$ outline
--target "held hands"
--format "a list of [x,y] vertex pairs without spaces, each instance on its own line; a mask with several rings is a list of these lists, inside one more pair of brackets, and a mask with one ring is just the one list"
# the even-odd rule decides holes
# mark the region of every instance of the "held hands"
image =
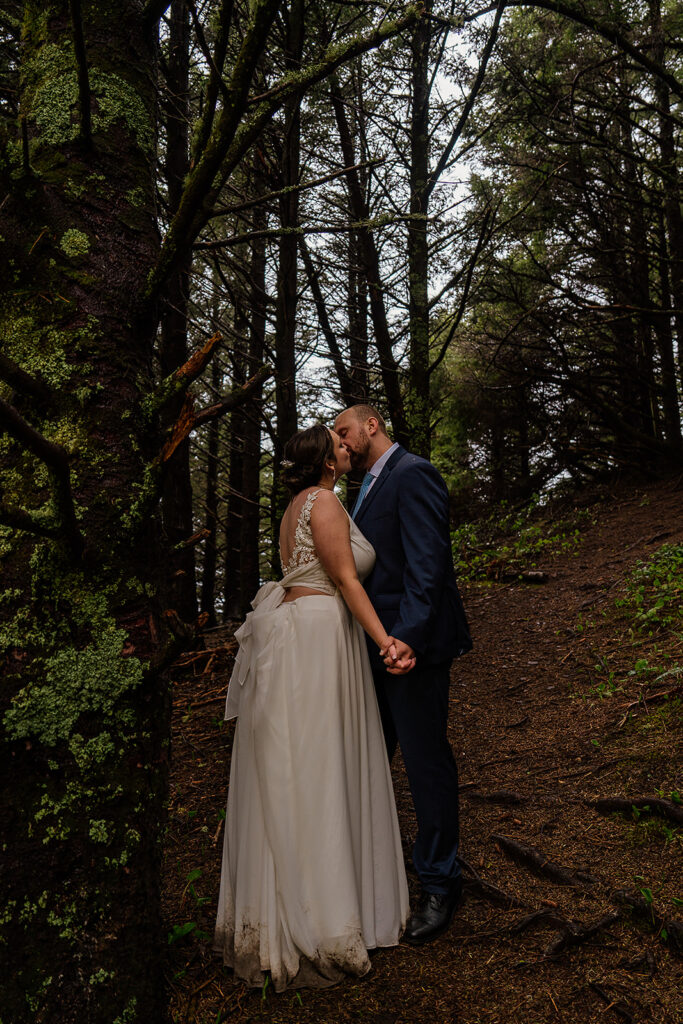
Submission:
[[404,674],[408,672],[415,666],[416,658],[413,650],[405,643],[389,635],[380,648],[380,656],[384,659],[384,663],[387,671],[391,674]]

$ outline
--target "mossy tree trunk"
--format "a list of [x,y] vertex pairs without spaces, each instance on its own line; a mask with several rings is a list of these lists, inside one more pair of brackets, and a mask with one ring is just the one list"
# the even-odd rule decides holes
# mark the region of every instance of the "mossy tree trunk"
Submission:
[[155,26],[145,26],[141,2],[25,3],[22,41],[20,124],[3,126],[0,159],[3,199],[0,229],[7,255],[0,281],[0,332],[4,340],[2,397],[0,554],[3,588],[0,604],[0,768],[7,785],[1,811],[6,888],[0,937],[4,963],[1,1019],[16,1024],[31,1021],[89,1024],[154,1024],[165,1020],[159,884],[159,847],[167,785],[167,697],[159,669],[160,627],[156,595],[160,572],[153,463],[160,443],[147,411],[153,389],[153,317],[138,318],[134,302],[158,254],[153,181],[155,150]]

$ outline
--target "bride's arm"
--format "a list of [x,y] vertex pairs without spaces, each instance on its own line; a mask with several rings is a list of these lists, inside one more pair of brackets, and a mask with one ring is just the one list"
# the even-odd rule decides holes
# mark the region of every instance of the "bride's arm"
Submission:
[[383,627],[358,577],[351,547],[349,520],[345,511],[332,491],[321,490],[312,508],[310,524],[315,549],[325,570],[338,588],[350,611],[365,631],[384,653],[393,640]]

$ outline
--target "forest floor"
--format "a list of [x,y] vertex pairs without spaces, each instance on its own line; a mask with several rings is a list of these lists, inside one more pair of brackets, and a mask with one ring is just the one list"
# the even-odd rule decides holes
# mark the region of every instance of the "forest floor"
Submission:
[[[462,585],[475,648],[453,666],[450,735],[461,775],[461,852],[465,862],[466,898],[448,933],[419,951],[406,945],[374,953],[371,974],[325,990],[276,993],[243,988],[210,952],[219,881],[223,816],[232,728],[222,722],[225,683],[232,652],[230,645],[184,656],[175,673],[173,773],[164,898],[170,933],[168,975],[174,1024],[374,1022],[378,1024],[576,1024],[625,1021],[683,1024],[683,641],[680,614],[682,560],[639,583],[630,582],[635,565],[683,542],[683,492],[680,479],[636,489],[624,486],[535,516],[526,551],[519,548],[520,524],[493,558],[478,556],[476,537],[470,542],[488,577]],[[419,888],[408,857],[415,824],[402,765],[395,763],[393,773],[413,901]],[[545,583],[509,582],[509,567],[544,570]],[[597,800],[623,799],[622,811],[598,810]]]

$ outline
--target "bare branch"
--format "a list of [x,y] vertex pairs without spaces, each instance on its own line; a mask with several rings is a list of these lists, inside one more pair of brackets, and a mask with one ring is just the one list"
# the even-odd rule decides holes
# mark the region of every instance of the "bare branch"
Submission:
[[148,26],[152,26],[159,21],[166,11],[171,5],[171,0],[149,0],[143,11],[143,22]]
[[80,557],[83,549],[83,540],[76,516],[70,482],[70,471],[68,454],[64,448],[47,440],[26,421],[14,407],[0,398],[0,426],[48,466],[59,518],[57,529],[65,535],[72,552],[76,557]]
[[470,259],[463,289],[458,307],[446,339],[442,345],[439,353],[429,367],[429,375],[434,371],[444,358],[464,314],[469,295],[472,279],[478,258],[487,238],[487,228],[493,212],[489,208],[485,212],[475,250]]
[[269,29],[276,12],[278,0],[263,0],[256,8],[253,21],[246,35],[232,75],[230,86],[230,102],[226,103],[199,162],[189,176],[179,208],[169,228],[156,265],[151,272],[142,299],[149,304],[153,301],[187,246],[191,244],[211,215],[221,188],[244,155],[288,98],[329,77],[338,67],[396,35],[419,18],[423,9],[411,5],[402,17],[373,29],[365,35],[330,47],[320,59],[285,77],[274,95],[258,104],[247,120],[242,120],[254,71],[263,51]]
[[329,353],[336,371],[345,405],[350,406],[354,404],[356,400],[352,379],[344,362],[338,342],[330,323],[325,302],[319,282],[319,273],[315,271],[309,249],[303,236],[298,243],[302,256],[310,288],[313,296],[320,325],[327,343]]
[[172,429],[169,437],[155,461],[156,464],[167,462],[177,448],[189,435],[192,431],[202,424],[226,414],[246,402],[261,385],[266,380],[273,375],[273,369],[267,365],[262,367],[243,385],[235,388],[219,402],[196,413],[194,411],[194,403],[191,397],[187,396],[177,420]]
[[426,190],[426,196],[430,195],[438,179],[448,164],[451,154],[463,131],[483,82],[488,62],[497,38],[502,15],[507,5],[507,0],[499,0],[496,10],[496,15],[484,49],[476,77],[456,125],[447,144],[442,153],[436,166],[430,175]]
[[46,402],[52,400],[54,396],[40,377],[34,377],[25,371],[16,363],[4,354],[0,353],[0,378],[21,393]]

